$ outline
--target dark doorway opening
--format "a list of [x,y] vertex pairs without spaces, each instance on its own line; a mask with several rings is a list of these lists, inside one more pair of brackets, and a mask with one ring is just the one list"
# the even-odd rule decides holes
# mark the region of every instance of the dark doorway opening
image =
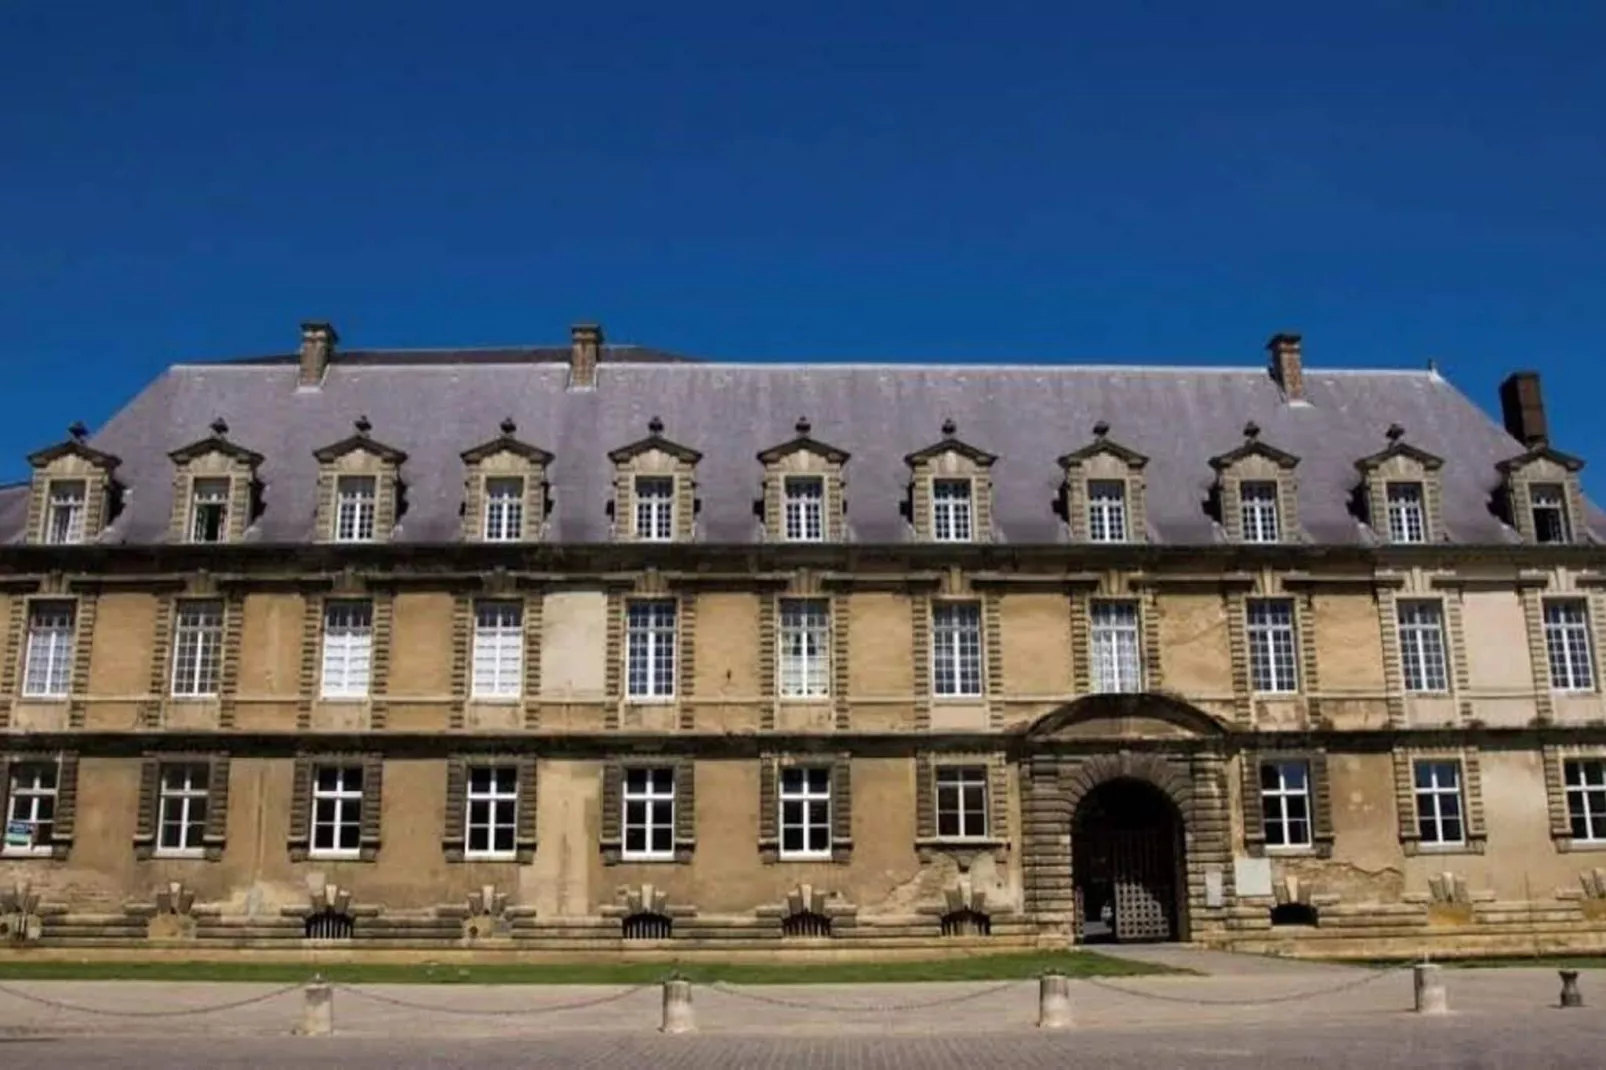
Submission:
[[1078,937],[1083,943],[1187,940],[1185,847],[1182,816],[1165,792],[1144,781],[1123,778],[1106,782],[1085,795],[1073,816],[1072,849]]

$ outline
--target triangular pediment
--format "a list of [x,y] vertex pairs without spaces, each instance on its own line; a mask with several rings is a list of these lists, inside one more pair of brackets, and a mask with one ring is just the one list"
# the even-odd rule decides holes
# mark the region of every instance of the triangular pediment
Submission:
[[229,440],[224,434],[215,431],[211,435],[170,452],[169,457],[176,465],[187,465],[200,458],[214,454],[222,456],[251,468],[259,467],[264,459],[262,455]]
[[1142,469],[1148,462],[1148,457],[1111,439],[1104,433],[1106,425],[1101,424],[1095,430],[1095,439],[1081,448],[1061,456],[1057,463],[1063,468],[1081,465],[1094,458],[1102,456],[1111,456],[1133,469]]
[[1268,444],[1260,439],[1260,429],[1252,423],[1245,427],[1245,441],[1234,449],[1211,458],[1208,462],[1215,471],[1222,472],[1249,458],[1263,458],[1284,469],[1292,469],[1300,462],[1298,457]]
[[324,464],[333,462],[355,452],[364,452],[389,464],[399,466],[407,460],[407,454],[403,451],[387,445],[370,437],[366,431],[360,431],[344,439],[314,451],[315,459]]
[[1498,463],[1496,468],[1505,475],[1520,470],[1540,461],[1547,461],[1571,472],[1578,472],[1585,466],[1584,460],[1576,456],[1554,449],[1547,443],[1538,443],[1523,453]]
[[42,468],[64,457],[75,456],[109,473],[121,465],[121,459],[111,454],[95,449],[87,444],[87,431],[80,425],[74,425],[69,438],[61,443],[36,451],[27,457],[28,463],[35,468]]
[[607,456],[614,465],[626,463],[644,454],[655,451],[671,456],[685,464],[695,465],[703,458],[700,452],[675,442],[663,436],[663,422],[655,416],[649,423],[649,436],[611,451]]
[[504,434],[461,453],[461,459],[467,464],[478,464],[492,457],[505,453],[514,455],[532,464],[544,467],[550,465],[554,458],[554,454],[521,440],[510,434]]
[[802,452],[812,454],[832,464],[843,465],[851,455],[847,452],[811,437],[811,428],[807,420],[800,420],[796,427],[797,435],[792,439],[758,453],[757,459],[765,465],[773,465],[796,453]]
[[906,463],[912,467],[923,465],[936,458],[951,453],[960,456],[981,467],[990,467],[996,460],[997,456],[956,438],[950,429],[945,427],[945,437],[940,441],[906,456]]
[[1443,459],[1406,442],[1395,440],[1384,450],[1356,461],[1356,466],[1363,472],[1370,472],[1397,458],[1404,458],[1418,464],[1428,471],[1436,471],[1444,465]]
[[1025,728],[1024,734],[1028,739],[1042,742],[1102,740],[1123,741],[1199,739],[1224,735],[1227,727],[1211,715],[1172,695],[1153,692],[1129,694],[1098,694],[1079,699],[1045,715]]

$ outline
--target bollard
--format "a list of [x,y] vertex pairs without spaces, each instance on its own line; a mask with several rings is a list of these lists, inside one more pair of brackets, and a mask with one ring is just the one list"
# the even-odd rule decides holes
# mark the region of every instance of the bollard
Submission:
[[1040,1002],[1038,1028],[1056,1030],[1070,1028],[1074,1025],[1071,1008],[1069,980],[1064,974],[1046,973],[1040,977]]
[[1415,1013],[1430,1015],[1448,1014],[1449,1008],[1447,994],[1442,978],[1440,966],[1426,963],[1414,966]]
[[663,982],[662,1019],[660,1031],[667,1034],[683,1034],[697,1031],[692,1001],[691,983],[683,979],[668,979]]
[[318,976],[304,988],[305,998],[302,1021],[296,1033],[302,1036],[329,1036],[333,1034],[333,1001],[332,988]]
[[1559,974],[1562,982],[1560,1001],[1561,1008],[1577,1008],[1583,1006],[1582,996],[1578,986],[1578,978],[1579,974],[1577,970],[1559,970]]

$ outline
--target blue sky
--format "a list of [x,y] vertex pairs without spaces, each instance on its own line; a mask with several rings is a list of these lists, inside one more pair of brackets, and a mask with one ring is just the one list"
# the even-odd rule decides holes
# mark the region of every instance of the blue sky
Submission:
[[1594,415],[1606,346],[1606,126],[1605,4],[1584,2],[1064,3],[542,4],[503,2],[14,2],[0,6],[0,327],[5,337],[0,481],[24,477],[26,451],[58,440],[74,418],[97,425],[169,362],[289,350],[302,318],[330,318],[353,347],[562,341],[572,320],[600,318],[612,339],[725,358],[1256,363],[1274,330],[1301,330],[1313,366],[1439,366],[1486,407],[1506,371],[1530,365],[1544,370],[1556,444],[1606,466],[1606,428]]

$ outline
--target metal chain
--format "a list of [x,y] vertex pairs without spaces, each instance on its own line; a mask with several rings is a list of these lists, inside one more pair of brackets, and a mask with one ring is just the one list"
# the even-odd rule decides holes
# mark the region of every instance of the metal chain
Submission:
[[247,998],[209,1006],[162,1010],[109,1010],[82,1006],[31,995],[0,983],[0,993],[25,1002],[56,1009],[99,1016],[136,1019],[154,1019],[182,1017],[227,1011],[270,1001],[304,987],[304,982],[297,982],[268,993]]
[[786,1008],[848,1014],[859,1013],[884,1013],[910,1011],[943,1006],[949,1006],[982,999],[1015,987],[1024,982],[1016,980],[1001,983],[979,991],[923,1001],[865,1005],[844,1005],[787,999],[782,997],[760,995],[752,991],[736,989],[717,982],[709,986],[714,991],[753,1002]]
[[1263,1006],[1296,1002],[1301,1000],[1338,994],[1359,988],[1407,969],[1411,969],[1414,963],[1381,970],[1369,971],[1365,976],[1328,988],[1271,997],[1251,999],[1206,1000],[1148,992],[1133,991],[1098,978],[1088,977],[1082,979],[1094,987],[1136,998],[1159,1002],[1203,1006]]
[[397,999],[343,984],[331,986],[363,999],[411,1010],[452,1015],[492,1017],[530,1016],[600,1006],[621,1001],[653,986],[649,985],[639,985],[621,992],[611,994],[601,997],[550,1006],[507,1009],[480,1009],[444,1007]]

